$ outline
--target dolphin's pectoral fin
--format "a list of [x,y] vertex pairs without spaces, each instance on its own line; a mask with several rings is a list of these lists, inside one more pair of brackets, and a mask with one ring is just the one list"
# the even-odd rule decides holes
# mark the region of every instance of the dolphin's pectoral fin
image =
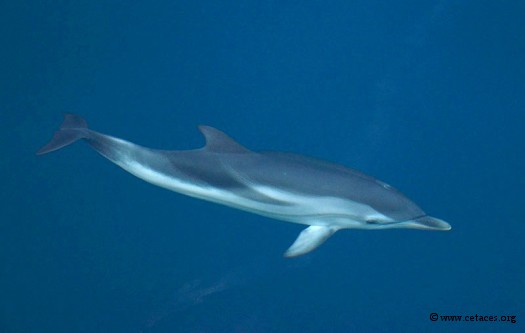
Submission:
[[334,234],[337,229],[333,227],[327,226],[316,226],[312,225],[301,232],[296,240],[284,254],[285,257],[294,257],[302,255],[307,253],[315,249],[326,241],[330,236]]

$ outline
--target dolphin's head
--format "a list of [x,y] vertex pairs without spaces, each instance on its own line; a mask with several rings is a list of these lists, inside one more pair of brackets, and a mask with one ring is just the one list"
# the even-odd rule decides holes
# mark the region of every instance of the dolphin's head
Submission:
[[451,229],[451,225],[442,220],[429,216],[416,204],[399,191],[391,186],[380,181],[375,180],[374,184],[368,188],[373,195],[370,197],[373,199],[368,201],[368,205],[374,208],[377,213],[370,220],[366,219],[366,224],[373,228],[404,228],[428,230],[439,230],[446,231]]

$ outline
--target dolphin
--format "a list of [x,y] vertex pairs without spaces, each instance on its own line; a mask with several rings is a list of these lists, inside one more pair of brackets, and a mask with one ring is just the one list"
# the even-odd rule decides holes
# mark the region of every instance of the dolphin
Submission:
[[174,151],[151,149],[88,129],[86,121],[78,115],[65,114],[64,121],[49,143],[37,151],[37,155],[45,154],[59,149],[82,139],[103,156],[135,176],[160,187],[193,197],[206,200],[275,219],[307,226],[283,255],[287,257],[296,257],[314,250],[340,229],[380,229],[403,228],[434,230],[450,230],[451,226],[447,222],[430,216],[404,195],[390,185],[357,171],[340,165],[290,153],[274,152],[254,152],[241,145],[220,130],[207,126],[198,126],[206,141],[203,148],[183,151]]

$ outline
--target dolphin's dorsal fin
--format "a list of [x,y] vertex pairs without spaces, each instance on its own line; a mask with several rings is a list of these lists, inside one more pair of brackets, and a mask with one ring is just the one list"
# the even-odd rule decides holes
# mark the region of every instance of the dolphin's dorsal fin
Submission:
[[221,131],[212,127],[202,125],[198,127],[201,133],[204,135],[206,142],[204,149],[212,152],[231,153],[245,153],[250,151],[238,143],[227,135]]

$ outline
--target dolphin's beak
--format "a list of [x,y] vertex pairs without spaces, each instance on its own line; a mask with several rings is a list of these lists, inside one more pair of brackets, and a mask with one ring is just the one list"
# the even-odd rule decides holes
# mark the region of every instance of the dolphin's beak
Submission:
[[442,220],[432,217],[428,216],[424,216],[415,220],[416,223],[420,225],[425,229],[438,230],[446,231],[451,230],[451,225],[448,223]]
[[446,231],[451,230],[451,225],[445,221],[429,216],[424,216],[419,218],[405,222],[403,222],[408,228],[412,228],[429,230],[433,230]]

